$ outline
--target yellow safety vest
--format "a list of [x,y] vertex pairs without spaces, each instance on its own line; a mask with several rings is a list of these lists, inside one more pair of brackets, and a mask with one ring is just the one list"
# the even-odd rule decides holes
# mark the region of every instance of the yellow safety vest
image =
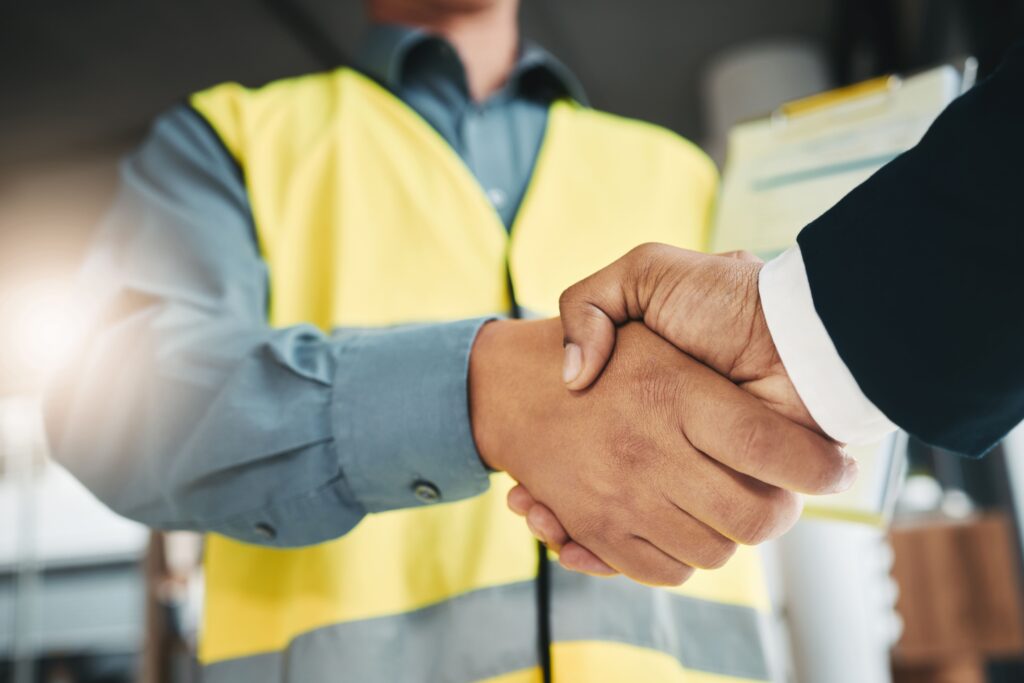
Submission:
[[[385,89],[353,70],[341,70],[281,81],[253,91],[229,83],[195,95],[191,104],[208,120],[243,170],[261,250],[270,272],[269,322],[276,327],[310,322],[325,330],[451,320],[510,311],[512,288],[518,305],[538,315],[555,315],[561,290],[646,240],[702,249],[718,180],[712,163],[697,148],[664,129],[591,110],[568,100],[554,103],[533,176],[510,234],[463,162],[431,126]],[[523,521],[506,510],[505,496],[512,483],[506,475],[494,474],[488,492],[468,500],[369,515],[345,537],[301,549],[272,549],[210,535],[206,548],[206,600],[199,653],[207,681],[256,683],[276,681],[539,682],[536,585],[539,552]],[[588,683],[632,681],[711,682],[767,679],[761,634],[767,602],[756,552],[743,548],[725,569],[699,573],[679,590],[653,589],[619,578],[609,580],[571,574],[549,563],[553,681]]]

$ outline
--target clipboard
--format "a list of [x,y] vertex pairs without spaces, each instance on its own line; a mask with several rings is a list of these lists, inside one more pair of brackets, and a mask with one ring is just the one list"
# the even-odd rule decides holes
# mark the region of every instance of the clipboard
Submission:
[[[767,116],[738,124],[729,132],[721,193],[710,239],[711,252],[746,249],[768,261],[795,244],[798,232],[879,169],[919,141],[939,113],[973,83],[973,60],[966,60],[963,69],[949,64],[908,77],[890,76],[882,77],[786,103]],[[861,472],[855,487],[841,494],[806,498],[804,514],[882,526],[889,521],[905,472],[906,435],[899,432],[878,443],[849,446],[848,451],[858,459]]]

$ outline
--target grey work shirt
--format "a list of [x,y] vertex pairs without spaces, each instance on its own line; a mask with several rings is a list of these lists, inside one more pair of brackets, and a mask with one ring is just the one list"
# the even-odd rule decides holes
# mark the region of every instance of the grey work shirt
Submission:
[[[257,249],[247,191],[234,163],[212,130],[193,109],[181,105],[158,119],[144,144],[121,165],[121,189],[86,261],[81,284],[95,313],[95,326],[78,356],[57,380],[46,405],[55,456],[116,511],[155,527],[214,531],[248,542],[279,546],[313,544],[345,534],[367,513],[464,498],[486,490],[489,476],[476,451],[469,423],[466,383],[470,348],[483,319],[327,334],[308,324],[273,330],[266,322],[267,271]],[[383,25],[372,30],[357,63],[364,72],[396,93],[436,128],[471,169],[507,225],[511,223],[530,176],[547,122],[547,107],[557,96],[583,97],[569,71],[540,48],[526,45],[506,86],[482,105],[471,102],[459,56],[443,39],[408,28]]]

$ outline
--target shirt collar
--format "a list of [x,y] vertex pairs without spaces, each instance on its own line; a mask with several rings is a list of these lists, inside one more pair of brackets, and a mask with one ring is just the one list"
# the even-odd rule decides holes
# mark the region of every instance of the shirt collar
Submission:
[[528,39],[522,46],[521,53],[510,79],[530,88],[537,88],[548,91],[547,99],[551,100],[566,96],[584,105],[588,105],[588,99],[581,82],[567,66],[544,48]]
[[[448,46],[457,68],[453,69],[463,88],[465,76],[462,64],[448,42],[443,38],[419,28],[393,24],[379,24],[371,27],[356,55],[356,64],[359,69],[394,92],[399,92],[409,71],[410,55],[427,52],[421,46],[431,44]],[[581,84],[569,68],[543,48],[533,42],[525,41],[505,89],[512,89],[515,93],[549,102],[565,96],[587,105],[587,99]]]

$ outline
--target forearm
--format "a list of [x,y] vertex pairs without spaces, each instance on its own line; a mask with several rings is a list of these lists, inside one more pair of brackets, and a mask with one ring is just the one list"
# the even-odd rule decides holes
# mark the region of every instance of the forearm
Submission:
[[83,268],[79,288],[93,303],[95,325],[48,401],[48,423],[57,457],[117,511],[154,526],[215,531],[258,544],[293,545],[319,542],[346,533],[365,513],[424,504],[415,494],[414,480],[428,477],[442,501],[472,495],[486,488],[487,476],[473,448],[465,399],[468,353],[480,321],[472,321],[330,335],[309,325],[273,330],[266,321],[267,271],[259,252],[245,186],[231,158],[195,113],[181,106],[159,119],[148,139],[123,165],[121,191],[99,232]]
[[1019,44],[995,76],[955,102],[942,114],[919,145],[884,168],[802,232],[799,241],[816,310],[842,358],[866,396],[897,424],[931,443],[964,452],[980,454],[1024,417],[1024,364],[1018,351],[1024,342],[1024,320],[1006,303],[1024,301],[1024,282],[1018,274],[1023,245],[1021,192],[1024,174],[1018,161],[1024,152],[1024,47]]
[[477,494],[487,487],[487,475],[474,449],[466,403],[466,369],[469,347],[480,321],[352,333],[328,337],[309,327],[274,330],[221,321],[181,306],[155,305],[139,311],[96,336],[51,401],[50,423],[56,457],[117,512],[155,527],[215,531],[249,542],[286,546],[316,543],[345,534],[367,513],[425,504],[416,494],[416,482],[428,481],[445,501]]
[[496,321],[484,326],[477,335],[469,362],[469,391],[472,432],[482,460],[493,470],[508,470],[510,460],[521,454],[517,444],[522,441],[525,431],[548,428],[559,421],[552,409],[566,393],[558,379],[561,350],[561,328],[557,319],[545,320],[512,320]]

